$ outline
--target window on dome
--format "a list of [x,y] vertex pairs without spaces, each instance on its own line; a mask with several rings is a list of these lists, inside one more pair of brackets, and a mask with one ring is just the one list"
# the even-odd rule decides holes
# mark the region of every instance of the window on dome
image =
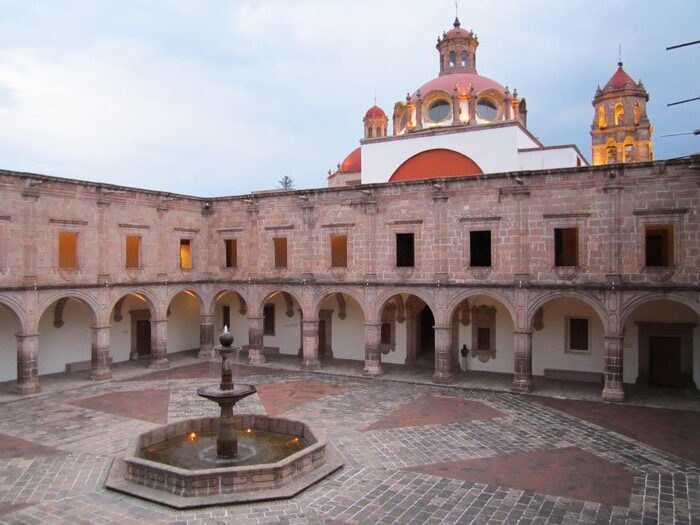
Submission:
[[450,110],[450,103],[445,100],[437,100],[431,104],[428,111],[428,115],[429,119],[433,122],[440,122],[444,120],[449,116]]
[[461,66],[466,67],[468,64],[468,55],[466,51],[463,51],[462,54]]
[[449,53],[449,67],[454,67],[456,64],[456,54],[454,51]]
[[476,109],[478,116],[485,120],[490,121],[494,120],[498,114],[498,109],[495,103],[490,99],[486,98],[482,98],[477,101]]

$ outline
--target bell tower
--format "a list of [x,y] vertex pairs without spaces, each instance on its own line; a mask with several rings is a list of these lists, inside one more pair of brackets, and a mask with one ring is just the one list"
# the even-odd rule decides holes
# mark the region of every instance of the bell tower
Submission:
[[384,111],[376,105],[373,105],[366,113],[363,119],[364,127],[364,138],[379,138],[386,137],[388,125],[388,119]]
[[461,24],[457,16],[452,29],[442,35],[442,38],[438,37],[436,48],[439,52],[440,60],[440,76],[456,73],[468,73],[477,74],[476,65],[476,50],[479,44],[477,37],[473,32],[461,28]]
[[597,88],[592,104],[594,108],[594,116],[591,128],[592,150],[592,165],[652,161],[653,157],[652,138],[653,129],[647,116],[646,107],[649,96],[641,81],[636,82],[624,71],[622,62],[619,62],[617,69],[604,88]]

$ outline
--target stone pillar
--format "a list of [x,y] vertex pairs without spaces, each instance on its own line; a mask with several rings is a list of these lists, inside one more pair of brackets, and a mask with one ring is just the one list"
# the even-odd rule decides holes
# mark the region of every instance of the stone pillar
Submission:
[[453,378],[452,361],[451,344],[452,340],[451,327],[436,327],[434,328],[435,334],[435,365],[433,377],[433,381],[437,383],[447,384],[452,382]]
[[602,399],[608,401],[625,401],[625,395],[622,382],[623,364],[623,338],[619,336],[610,336],[606,335],[604,338],[604,357],[605,361],[604,380],[604,387],[602,393]]
[[249,357],[249,364],[254,365],[260,365],[266,362],[263,352],[263,317],[252,317],[248,316],[249,334],[249,345],[248,349]]
[[[214,340],[214,321],[215,317],[212,315],[200,315],[200,348],[198,354],[198,359],[211,359],[213,354]],[[228,327],[230,331],[232,327]]]
[[303,334],[302,344],[303,346],[303,359],[301,367],[304,370],[316,370],[321,368],[321,364],[319,358],[319,320],[302,320]]
[[514,331],[514,377],[511,389],[514,392],[532,392],[532,331]]
[[39,333],[34,334],[17,334],[17,384],[16,389],[19,394],[26,395],[37,393],[41,391],[38,379],[38,347]]
[[157,369],[162,369],[169,368],[169,361],[167,357],[167,319],[163,319],[151,320],[151,362],[148,368]]
[[381,353],[379,349],[381,334],[381,323],[365,323],[365,361],[364,374],[371,376],[378,376],[383,374],[383,370],[381,364]]
[[110,346],[110,328],[108,324],[107,326],[95,326],[91,327],[91,361],[92,365],[90,378],[94,380],[104,380],[111,379],[112,375],[110,368],[109,354]]

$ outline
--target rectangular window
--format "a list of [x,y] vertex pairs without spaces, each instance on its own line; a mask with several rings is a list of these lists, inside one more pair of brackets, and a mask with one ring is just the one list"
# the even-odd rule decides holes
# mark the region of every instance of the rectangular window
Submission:
[[229,332],[232,332],[230,320],[230,306],[228,305],[223,305],[222,308],[222,329],[226,326],[229,330]]
[[487,327],[479,327],[477,331],[477,350],[491,350],[491,329]]
[[555,266],[560,266],[569,267],[578,266],[578,228],[554,228],[555,260]]
[[274,248],[275,268],[287,268],[287,237],[282,237],[280,238],[273,238]]
[[475,267],[491,267],[492,263],[491,258],[491,231],[470,231],[470,266]]
[[589,323],[587,318],[567,318],[567,351],[578,352],[589,352]]
[[192,268],[191,239],[180,239],[180,268],[184,269],[188,269]]
[[396,267],[414,267],[415,263],[414,254],[414,233],[396,233]]
[[347,268],[347,235],[330,235],[331,251],[331,266],[334,267]]
[[275,336],[275,308],[274,304],[265,304],[263,311],[263,335]]
[[645,229],[645,266],[650,267],[664,267],[673,265],[673,225],[657,225],[655,226],[647,226]]
[[141,237],[133,235],[127,235],[125,244],[126,258],[126,268],[140,268],[140,255]]
[[225,239],[225,259],[224,263],[226,268],[237,268],[237,239]]
[[58,232],[58,247],[59,269],[77,269],[77,232]]

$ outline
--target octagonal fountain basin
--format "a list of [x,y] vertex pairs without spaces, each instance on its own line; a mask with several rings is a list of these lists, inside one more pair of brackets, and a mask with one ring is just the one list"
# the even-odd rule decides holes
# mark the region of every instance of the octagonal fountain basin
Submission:
[[326,443],[318,441],[309,427],[301,422],[262,415],[234,415],[233,423],[237,433],[238,453],[234,458],[222,458],[216,454],[216,442],[220,417],[208,417],[181,421],[158,428],[140,435],[127,455],[114,460],[107,478],[106,487],[124,493],[177,508],[187,508],[285,498],[293,496],[342,467],[342,463],[327,457]]

